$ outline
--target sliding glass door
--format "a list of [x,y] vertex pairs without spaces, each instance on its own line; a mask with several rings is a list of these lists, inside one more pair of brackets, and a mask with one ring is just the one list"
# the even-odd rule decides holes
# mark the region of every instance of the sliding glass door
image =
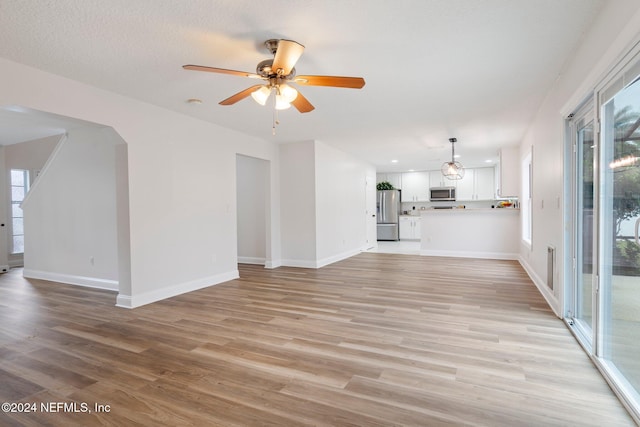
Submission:
[[595,91],[593,103],[575,112],[569,121],[572,138],[573,211],[571,216],[573,224],[572,253],[573,279],[568,291],[567,317],[577,337],[616,390],[640,420],[640,126],[640,46],[635,57],[624,65]]
[[636,392],[640,390],[640,240],[638,235],[640,223],[640,78],[636,77],[631,83],[623,86],[613,97],[601,105],[602,139],[601,185],[600,256],[600,319],[598,355],[606,362],[615,373],[626,380]]
[[594,258],[593,254],[594,248],[594,157],[595,151],[593,109],[593,104],[588,103],[574,119],[572,128],[575,151],[575,202],[574,247],[575,269],[574,303],[575,311],[572,315],[584,344],[588,347],[592,347],[593,329],[593,312]]

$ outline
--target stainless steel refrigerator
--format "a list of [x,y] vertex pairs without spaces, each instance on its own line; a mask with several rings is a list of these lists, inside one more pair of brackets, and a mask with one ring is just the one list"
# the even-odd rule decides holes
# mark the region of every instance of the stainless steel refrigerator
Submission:
[[377,190],[377,240],[391,240],[395,241],[399,240],[399,217],[401,206],[400,190]]

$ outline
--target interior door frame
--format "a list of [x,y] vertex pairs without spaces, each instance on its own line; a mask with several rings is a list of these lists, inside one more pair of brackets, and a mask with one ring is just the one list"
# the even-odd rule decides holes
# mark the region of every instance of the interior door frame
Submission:
[[377,182],[375,173],[371,174],[367,174],[365,178],[365,218],[366,234],[365,250],[371,249],[377,247],[377,219],[376,204],[377,202],[376,197],[377,193],[376,186]]

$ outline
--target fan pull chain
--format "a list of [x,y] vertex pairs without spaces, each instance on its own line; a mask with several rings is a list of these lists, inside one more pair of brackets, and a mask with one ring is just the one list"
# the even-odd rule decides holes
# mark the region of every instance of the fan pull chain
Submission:
[[273,107],[273,116],[272,135],[275,136],[276,134],[276,126],[279,125],[278,110],[275,108],[276,104],[276,98],[274,95],[273,100],[274,98]]
[[275,136],[276,134],[276,127],[279,123],[278,114],[278,109],[277,111],[274,107],[273,114],[273,118],[272,135]]

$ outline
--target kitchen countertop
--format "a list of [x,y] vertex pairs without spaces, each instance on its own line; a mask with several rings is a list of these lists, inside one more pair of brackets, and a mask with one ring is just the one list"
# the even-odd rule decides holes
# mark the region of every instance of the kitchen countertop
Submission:
[[480,212],[495,211],[518,212],[521,210],[518,208],[507,207],[509,208],[465,208],[443,209],[430,209],[420,210],[421,215],[436,213],[447,213],[470,212]]

